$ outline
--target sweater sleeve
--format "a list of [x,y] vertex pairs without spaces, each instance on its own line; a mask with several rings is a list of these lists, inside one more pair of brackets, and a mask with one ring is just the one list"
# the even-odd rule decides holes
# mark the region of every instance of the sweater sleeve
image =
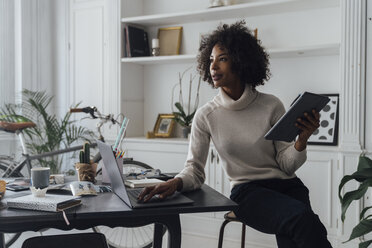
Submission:
[[[307,157],[307,153],[306,149],[300,152],[296,150],[294,146],[295,142],[274,141],[274,145],[276,150],[276,160],[281,170],[290,176],[294,174],[297,169],[300,168],[302,164],[306,161]],[[285,109],[281,101],[279,101],[274,112],[273,124],[276,123],[285,112]]]
[[190,137],[190,141],[189,145],[187,158],[184,169],[176,176],[182,179],[183,183],[182,191],[190,191],[201,187],[205,180],[205,173],[204,169],[208,154],[210,141],[210,134],[205,127],[205,123],[201,111],[197,111],[194,118],[192,125]]

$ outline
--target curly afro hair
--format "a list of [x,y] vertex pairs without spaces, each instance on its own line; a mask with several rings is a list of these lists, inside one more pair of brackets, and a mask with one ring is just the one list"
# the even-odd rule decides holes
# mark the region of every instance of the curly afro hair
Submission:
[[226,49],[232,62],[232,71],[238,75],[242,83],[250,84],[254,90],[257,85],[264,85],[264,81],[267,81],[270,77],[269,60],[269,56],[261,45],[261,42],[254,37],[251,32],[246,26],[245,20],[242,20],[230,25],[222,24],[213,32],[209,35],[203,37],[200,44],[199,53],[197,58],[198,62],[197,68],[203,80],[214,86],[210,72],[210,57],[213,47],[218,44]]

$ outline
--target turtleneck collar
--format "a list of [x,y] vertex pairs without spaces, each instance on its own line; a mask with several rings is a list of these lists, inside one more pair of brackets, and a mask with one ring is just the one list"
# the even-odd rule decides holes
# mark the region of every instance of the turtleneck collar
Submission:
[[214,98],[214,101],[219,105],[227,109],[234,110],[240,110],[245,108],[254,101],[258,93],[249,86],[247,84],[241,97],[237,100],[236,101],[232,99],[229,95],[228,96],[224,90],[220,86],[218,95]]

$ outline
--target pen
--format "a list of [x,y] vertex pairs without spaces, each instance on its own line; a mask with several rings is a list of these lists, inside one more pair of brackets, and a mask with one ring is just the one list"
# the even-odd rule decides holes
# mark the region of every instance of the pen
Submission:
[[119,144],[119,142],[121,138],[124,128],[125,127],[127,118],[125,117],[124,117],[119,133],[116,139],[116,141],[114,146],[113,148],[115,152]]
[[126,121],[125,127],[124,125],[123,131],[121,135],[121,137],[118,144],[118,147],[121,147],[121,144],[126,134],[126,130],[128,126],[129,120],[128,118]]

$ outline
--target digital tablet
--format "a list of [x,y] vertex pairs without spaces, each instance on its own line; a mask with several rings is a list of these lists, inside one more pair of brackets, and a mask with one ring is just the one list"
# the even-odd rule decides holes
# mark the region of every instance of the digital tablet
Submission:
[[297,118],[302,117],[305,112],[311,113],[313,108],[314,109],[319,112],[323,109],[330,100],[329,97],[321,95],[308,92],[304,92],[297,97],[294,102],[288,110],[278,121],[265,135],[265,139],[270,140],[274,140],[290,142],[295,140],[296,136],[302,131],[297,127],[295,125]]

